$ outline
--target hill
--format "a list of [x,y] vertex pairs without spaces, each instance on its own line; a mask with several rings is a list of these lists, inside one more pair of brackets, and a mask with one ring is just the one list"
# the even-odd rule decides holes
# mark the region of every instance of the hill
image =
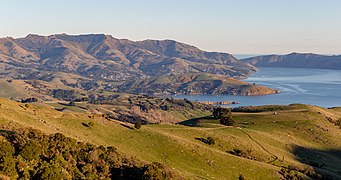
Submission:
[[341,56],[333,56],[321,55],[309,53],[290,53],[292,54],[284,55],[274,55],[258,56],[245,59],[242,59],[243,62],[246,62],[251,64],[257,67],[281,67],[300,68],[304,68],[327,69],[341,69]]
[[67,101],[87,101],[96,99],[96,97],[111,99],[115,96],[129,96],[133,94],[163,95],[172,94],[218,94],[241,95],[262,95],[278,93],[278,91],[262,86],[251,84],[231,78],[207,73],[190,73],[179,75],[153,77],[142,79],[135,79],[118,82],[112,82],[97,80],[97,81],[74,74],[59,72],[50,73],[41,71],[39,75],[25,79],[14,79],[8,78],[0,79],[0,97],[11,98],[19,101],[33,97],[37,98],[41,101],[54,101],[58,100]]
[[[23,104],[8,100],[0,99],[0,122],[2,129],[2,135],[13,132],[13,128],[29,128],[37,129],[47,134],[61,133],[68,137],[73,138],[79,141],[91,143],[95,145],[112,146],[117,148],[118,153],[127,155],[146,162],[159,162],[169,167],[175,172],[185,179],[236,179],[241,175],[248,179],[273,179],[298,177],[315,179],[320,177],[334,179],[341,178],[340,157],[341,142],[339,138],[341,134],[339,121],[341,115],[337,108],[327,109],[313,106],[301,105],[279,106],[246,107],[232,113],[236,122],[234,126],[227,127],[220,124],[208,114],[190,119],[196,125],[190,126],[171,124],[155,124],[143,125],[140,130],[134,130],[131,124],[122,122],[109,118],[88,113],[80,113],[72,111],[64,112],[54,110],[47,104]],[[214,138],[215,143],[211,145],[206,144],[201,140],[208,137]],[[168,115],[173,116],[178,115],[171,110]],[[182,116],[183,121],[188,121],[190,117]]]
[[111,36],[101,34],[77,35],[58,34],[49,36],[29,35],[24,38],[4,38],[0,39],[0,62],[1,76],[6,77],[25,78],[33,75],[36,70],[43,71],[58,71],[76,74],[96,80],[104,80],[119,81],[128,79],[133,77],[138,78],[143,78],[149,76],[154,76],[204,72],[223,75],[233,77],[245,77],[256,69],[253,66],[240,61],[230,54],[214,52],[205,52],[193,46],[170,40],[156,41],[158,40],[148,40],[136,42],[124,39],[117,39]]
[[150,94],[154,95],[161,94],[215,94],[238,95],[261,95],[274,94],[280,92],[263,86],[259,86],[248,83],[234,79],[216,75],[204,73],[198,73],[196,74],[188,74],[158,77],[154,77],[143,80],[127,81],[117,86],[119,92],[125,92],[143,94]]
[[[171,40],[164,40],[160,41],[154,40],[137,41],[137,42],[124,39],[117,39],[111,36],[101,34],[77,35],[58,34],[49,36],[29,35],[24,38],[0,38],[0,78],[4,83],[0,84],[6,93],[11,88],[11,93],[1,96],[4,92],[0,92],[0,97],[23,98],[36,97],[42,100],[56,100],[54,92],[62,90],[67,91],[73,91],[84,96],[96,95],[100,92],[107,92],[112,94],[123,93],[145,93],[150,94],[169,93],[173,94],[180,93],[196,94],[200,93],[207,94],[260,95],[276,93],[278,91],[259,86],[249,85],[236,79],[245,78],[257,69],[253,66],[239,60],[227,53],[205,52],[193,46]],[[192,79],[190,83],[179,79],[193,78],[195,76],[206,76],[205,80]],[[144,91],[145,87],[139,87],[136,82],[142,85],[148,84],[152,91]],[[172,84],[172,88],[165,90],[164,86],[168,85]],[[167,79],[167,83],[161,85],[162,79]],[[208,86],[203,89],[203,84]]]

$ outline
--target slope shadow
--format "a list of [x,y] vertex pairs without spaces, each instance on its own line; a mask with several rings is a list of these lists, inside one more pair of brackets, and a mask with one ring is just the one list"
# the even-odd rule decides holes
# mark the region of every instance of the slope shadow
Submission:
[[125,124],[120,124],[121,126],[129,129],[134,130],[134,128]]
[[217,119],[211,116],[204,116],[202,117],[194,118],[190,119],[177,123],[178,124],[186,126],[194,127],[198,125],[196,124],[201,120],[217,120]]
[[[341,179],[341,149],[322,150],[318,149],[311,149],[296,145],[293,145],[291,150],[297,160],[304,164],[305,164],[313,168],[315,172],[321,175],[323,180],[324,179]],[[317,178],[316,177],[309,175],[313,178]]]
[[6,139],[10,139],[13,138],[13,137],[16,133],[13,131],[2,129],[0,131],[0,135],[6,138]]

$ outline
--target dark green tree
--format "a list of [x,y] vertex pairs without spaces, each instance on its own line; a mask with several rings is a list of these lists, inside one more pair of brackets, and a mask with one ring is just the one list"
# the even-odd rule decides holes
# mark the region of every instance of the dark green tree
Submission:
[[231,110],[228,108],[217,107],[213,109],[212,116],[215,118],[219,118],[231,116]]
[[217,107],[218,108],[214,108],[212,114],[213,117],[219,119],[220,124],[227,126],[233,126],[235,122],[232,117],[231,109],[227,108]]
[[226,117],[222,117],[219,122],[220,122],[220,124],[227,126],[232,126],[236,123],[235,122],[232,117],[233,116],[228,116]]

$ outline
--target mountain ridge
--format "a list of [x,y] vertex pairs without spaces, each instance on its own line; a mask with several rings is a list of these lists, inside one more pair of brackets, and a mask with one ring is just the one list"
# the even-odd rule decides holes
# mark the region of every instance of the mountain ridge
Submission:
[[[230,54],[218,52],[206,52],[194,46],[171,40],[153,40],[135,41],[114,38],[110,35],[98,34],[75,35],[59,34],[44,36],[30,34],[22,38],[0,38],[0,78],[7,81],[11,79],[24,80],[23,85],[17,87],[13,84],[4,82],[8,87],[24,89],[25,94],[29,94],[27,86],[33,84],[40,87],[31,89],[33,94],[37,95],[37,92],[48,92],[43,95],[43,99],[49,99],[55,87],[54,82],[64,89],[74,89],[78,91],[87,91],[91,89],[98,92],[107,91],[111,93],[145,93],[145,87],[130,88],[126,85],[136,81],[148,81],[154,78],[165,77],[169,82],[161,85],[153,84],[149,95],[162,93],[169,94],[175,94],[179,91],[196,94],[200,93],[204,94],[215,93],[239,95],[261,95],[277,93],[278,91],[265,87],[256,86],[235,80],[245,78],[257,69],[253,66],[239,60]],[[167,78],[179,76],[189,77],[195,74],[207,74],[211,76],[205,81],[177,82],[177,78]],[[217,77],[221,85],[215,83]],[[167,90],[166,86],[173,87]],[[211,87],[203,87],[207,84]]]
[[279,67],[302,68],[306,68],[329,69],[341,69],[341,55],[323,55],[311,53],[298,53],[294,52],[286,55],[278,55],[274,54],[270,55],[259,56],[248,58],[242,59],[240,60],[251,64],[257,67]]
[[[0,62],[2,67],[27,67],[41,70],[60,71],[73,73],[88,77],[105,80],[125,80],[133,77],[138,78],[150,76],[155,76],[176,74],[205,72],[223,75],[228,77],[243,78],[255,70],[254,67],[237,59],[232,55],[227,53],[209,52],[203,51],[193,46],[172,40],[155,40],[133,41],[125,39],[117,39],[109,35],[100,34],[76,35],[59,34],[47,36],[43,36],[30,34],[23,38],[0,38]],[[152,72],[150,67],[155,67]]]

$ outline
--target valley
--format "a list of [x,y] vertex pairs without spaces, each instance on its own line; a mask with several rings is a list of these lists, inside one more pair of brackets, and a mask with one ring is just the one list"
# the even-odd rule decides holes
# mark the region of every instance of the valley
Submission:
[[[148,40],[137,42],[105,35],[76,35],[59,34],[48,36],[29,35],[24,38],[1,38],[0,43],[0,106],[1,146],[14,149],[12,155],[4,154],[0,156],[8,165],[0,170],[1,177],[10,178],[23,178],[48,177],[53,179],[54,174],[65,179],[77,177],[88,179],[123,178],[144,179],[284,179],[335,179],[341,176],[339,152],[341,148],[340,135],[341,114],[338,108],[328,108],[304,104],[247,106],[220,108],[221,117],[214,114],[219,107],[185,98],[173,98],[189,95],[203,95],[214,96],[221,101],[223,96],[232,97],[248,97],[261,98],[265,95],[282,95],[281,89],[262,82],[245,79],[257,70],[250,61],[239,60],[227,53],[205,52],[193,46],[169,40],[160,41]],[[39,146],[43,149],[32,159],[25,155],[25,147],[34,148]],[[53,144],[46,144],[40,139],[49,139],[65,145],[54,148]],[[33,142],[35,147],[31,147],[27,142]],[[19,165],[26,166],[24,171]]]

